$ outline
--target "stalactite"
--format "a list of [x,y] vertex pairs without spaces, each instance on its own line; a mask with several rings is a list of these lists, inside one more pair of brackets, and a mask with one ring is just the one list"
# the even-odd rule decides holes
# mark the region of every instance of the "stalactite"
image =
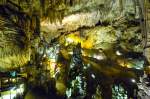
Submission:
[[123,10],[123,4],[122,0],[119,0],[120,10],[121,13]]
[[40,20],[39,16],[36,16],[36,21],[35,25],[36,23],[35,31],[35,35],[40,36]]

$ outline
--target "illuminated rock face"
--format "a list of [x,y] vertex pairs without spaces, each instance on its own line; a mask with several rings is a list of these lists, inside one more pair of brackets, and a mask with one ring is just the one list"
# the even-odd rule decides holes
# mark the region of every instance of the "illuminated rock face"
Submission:
[[[73,38],[75,43],[76,42],[80,41],[77,39],[82,39],[80,40],[82,47],[87,48],[91,48],[98,49],[103,47],[105,49],[111,48],[113,43],[119,43],[119,47],[120,46],[125,50],[129,51],[142,52],[143,50],[142,46],[140,43],[142,39],[141,31],[140,26],[140,14],[139,10],[140,10],[139,2],[137,1],[135,2],[131,0],[123,0],[125,1],[119,0],[114,0],[116,1],[109,0],[103,1],[105,0],[83,1],[81,0],[81,4],[76,4],[73,6],[69,7],[69,11],[68,12],[64,18],[62,18],[62,23],[58,22],[55,24],[51,23],[46,20],[41,22],[41,29],[43,33],[42,35],[49,41],[49,40],[59,36],[60,35],[62,35],[59,33],[74,33],[79,32],[83,37],[79,37]],[[86,5],[84,4],[86,1]]]
[[[31,77],[33,76],[33,83],[40,82],[36,85],[44,84],[47,79],[52,79],[50,77],[55,78],[57,91],[63,95],[67,94],[69,98],[70,96],[78,94],[82,97],[86,94],[85,90],[84,85],[86,85],[84,82],[88,82],[87,85],[88,93],[95,97],[103,97],[103,93],[105,97],[109,97],[113,94],[111,92],[112,88],[111,87],[116,79],[121,78],[136,78],[137,76],[132,69],[143,69],[145,62],[144,57],[142,54],[143,50],[142,41],[142,29],[141,29],[143,17],[142,10],[140,5],[142,0],[26,0],[18,2],[18,0],[0,0],[0,8],[2,8],[2,12],[0,9],[0,30],[0,72],[3,68],[5,70],[10,68],[29,65],[29,69],[33,69],[30,66],[34,67],[33,74],[31,72]],[[76,55],[73,51],[73,46],[75,46],[79,43],[81,43],[81,55]],[[103,88],[102,94],[94,95],[93,89],[99,93],[100,88],[95,88],[100,84]],[[88,81],[85,80],[82,73],[88,69],[87,76],[89,76]],[[70,84],[69,88],[67,85],[68,75],[71,75],[69,84]],[[124,93],[126,98],[126,93],[123,88],[120,87],[120,93]],[[71,56],[75,56],[72,58],[73,62],[71,64]],[[57,50],[57,45],[61,48]],[[114,89],[114,94],[118,93]],[[70,64],[71,69],[68,70]],[[101,82],[96,80],[104,80]],[[134,84],[136,79],[133,79]],[[84,63],[82,65],[81,59]],[[118,96],[124,94],[117,94]],[[53,84],[52,87],[56,87]],[[108,95],[106,92],[108,89]],[[93,91],[92,93],[89,92]],[[110,99],[112,98],[105,98]]]
[[[62,19],[62,23],[59,23],[63,25],[63,28],[70,30],[73,30],[79,27],[85,26],[89,26],[89,27],[93,26],[99,21],[101,22],[106,21],[111,22],[117,20],[118,20],[123,17],[130,19],[130,20],[135,18],[138,19],[139,17],[139,12],[137,11],[141,10],[139,8],[138,2],[134,2],[133,0],[115,0],[116,1],[108,0],[92,0],[94,1],[88,0],[86,1],[84,0],[79,1],[82,3],[78,4],[73,5],[75,6],[68,7],[68,12],[65,13],[65,17],[63,18]],[[48,23],[48,21],[44,21],[47,23]],[[57,21],[58,23],[60,22],[58,21]],[[50,26],[49,28],[51,28]],[[60,28],[59,26],[58,28]]]
[[[27,35],[26,35],[24,30],[21,28],[19,28],[18,23],[12,21],[10,17],[10,19],[6,18],[8,17],[4,18],[4,16],[8,16],[6,11],[6,13],[5,14],[2,10],[0,13],[0,28],[1,26],[0,33],[0,67],[3,69],[15,68],[19,66],[21,66],[27,63],[28,60],[29,62],[29,57],[28,40]],[[12,17],[16,17],[16,15],[14,14],[12,14]],[[1,10],[3,8],[1,7],[0,7]]]
[[149,78],[148,80],[145,74],[141,77],[140,78],[140,82],[136,85],[138,85],[139,90],[138,94],[140,98],[146,99],[150,98],[150,93],[149,80],[148,82]]
[[[9,65],[13,63],[17,66],[25,64],[30,58],[31,52],[22,53],[19,51],[24,51],[24,49],[31,50],[31,47],[37,48],[41,38],[50,43],[55,37],[57,42],[59,37],[63,37],[62,34],[73,34],[78,31],[81,37],[77,36],[74,40],[75,42],[78,38],[77,42],[81,42],[82,48],[89,49],[103,49],[105,50],[112,49],[116,46],[120,46],[124,50],[129,51],[142,52],[142,47],[140,43],[142,39],[141,31],[140,27],[140,8],[139,4],[140,2],[132,0],[78,0],[62,2],[55,2],[51,0],[51,3],[47,1],[43,2],[36,0],[31,1],[27,3],[26,1],[18,3],[17,0],[12,1],[12,3],[18,4],[18,6],[22,8],[22,12],[27,16],[31,18],[31,20],[25,20],[26,25],[21,24],[16,20],[12,18],[14,22],[19,23],[18,25],[25,31],[25,35],[19,35],[17,30],[8,34],[13,34],[12,38],[21,36],[13,41],[17,43],[7,43],[0,41],[5,44],[8,48],[0,48],[2,50],[0,53],[4,54],[7,51],[6,56],[11,58],[6,59],[6,58],[0,60],[4,62],[2,67],[8,63],[7,67],[9,68]],[[39,31],[39,24],[40,26],[40,39],[36,41],[35,36]],[[11,31],[17,29],[14,27],[8,27]],[[5,0],[2,0],[1,4],[7,3]],[[24,58],[20,62],[16,61],[20,58]],[[6,41],[12,37],[6,36]],[[19,12],[15,6],[14,10]],[[11,57],[18,57],[12,59]],[[31,3],[34,5],[30,6],[30,4]],[[12,15],[13,18],[16,15]],[[3,18],[1,21],[5,21]],[[11,55],[15,53],[15,56]],[[10,4],[11,6],[11,2],[9,2]],[[12,13],[8,13],[8,15],[10,14]],[[28,17],[23,18],[26,19]],[[23,45],[23,47],[19,45]],[[37,22],[40,21],[40,23]],[[2,36],[5,37],[5,35]]]
[[146,6],[145,4],[146,12],[147,17],[146,15],[147,19],[147,23],[146,21],[147,28],[148,26],[146,33],[147,31],[147,36],[145,40],[148,40],[143,43],[145,43],[145,47],[146,47],[144,51],[144,53],[150,63],[150,30],[149,29],[150,23],[149,19],[150,21],[150,11],[149,13],[150,7],[149,8],[150,4],[150,1],[148,0],[146,0]]

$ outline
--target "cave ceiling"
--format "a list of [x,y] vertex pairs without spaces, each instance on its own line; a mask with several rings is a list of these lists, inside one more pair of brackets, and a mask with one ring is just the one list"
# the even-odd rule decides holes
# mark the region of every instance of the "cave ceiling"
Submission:
[[31,52],[34,52],[33,48],[37,48],[41,38],[45,40],[49,45],[55,38],[55,41],[65,46],[68,46],[63,42],[67,42],[65,38],[71,37],[74,42],[80,42],[83,49],[98,49],[107,50],[114,49],[118,47],[126,51],[137,52],[142,52],[143,50],[141,43],[142,41],[142,37],[140,24],[142,16],[140,4],[139,0],[1,0],[0,3],[0,44],[1,42],[0,49],[0,66],[2,69],[7,68],[14,66],[21,66],[25,64],[30,60]]

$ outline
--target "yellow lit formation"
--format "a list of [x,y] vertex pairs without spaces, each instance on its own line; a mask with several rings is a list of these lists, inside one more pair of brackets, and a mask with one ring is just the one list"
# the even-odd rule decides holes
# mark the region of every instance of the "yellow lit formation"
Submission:
[[89,38],[86,40],[80,37],[79,33],[72,33],[74,34],[69,34],[66,38],[66,44],[64,45],[67,45],[73,43],[74,44],[81,43],[81,47],[84,48],[88,49],[92,48],[93,44],[92,45],[93,41],[91,38]]

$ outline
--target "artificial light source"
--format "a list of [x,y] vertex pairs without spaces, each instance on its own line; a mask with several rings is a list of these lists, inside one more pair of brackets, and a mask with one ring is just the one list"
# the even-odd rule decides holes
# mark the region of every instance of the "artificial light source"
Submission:
[[95,75],[93,74],[91,74],[91,77],[95,79]]
[[138,69],[140,70],[142,68],[137,67],[139,68],[135,68]]
[[95,58],[99,60],[105,59],[103,58],[105,57],[98,55],[94,55],[93,58]]
[[73,43],[73,39],[69,38],[67,38],[66,41],[70,43]]
[[131,79],[131,82],[134,83],[137,81],[135,79]]
[[2,81],[5,83],[9,82],[8,81],[8,79]]
[[123,54],[121,53],[117,50],[116,52],[116,56],[117,55],[119,56]]
[[98,60],[102,60],[104,58],[102,56],[98,56],[96,57]]
[[43,57],[46,57],[46,54],[44,54]]
[[67,52],[72,55],[74,53],[72,52]]
[[11,79],[12,82],[15,82],[17,80],[15,79]]
[[55,62],[51,62],[51,68],[54,70],[56,67],[56,63]]

